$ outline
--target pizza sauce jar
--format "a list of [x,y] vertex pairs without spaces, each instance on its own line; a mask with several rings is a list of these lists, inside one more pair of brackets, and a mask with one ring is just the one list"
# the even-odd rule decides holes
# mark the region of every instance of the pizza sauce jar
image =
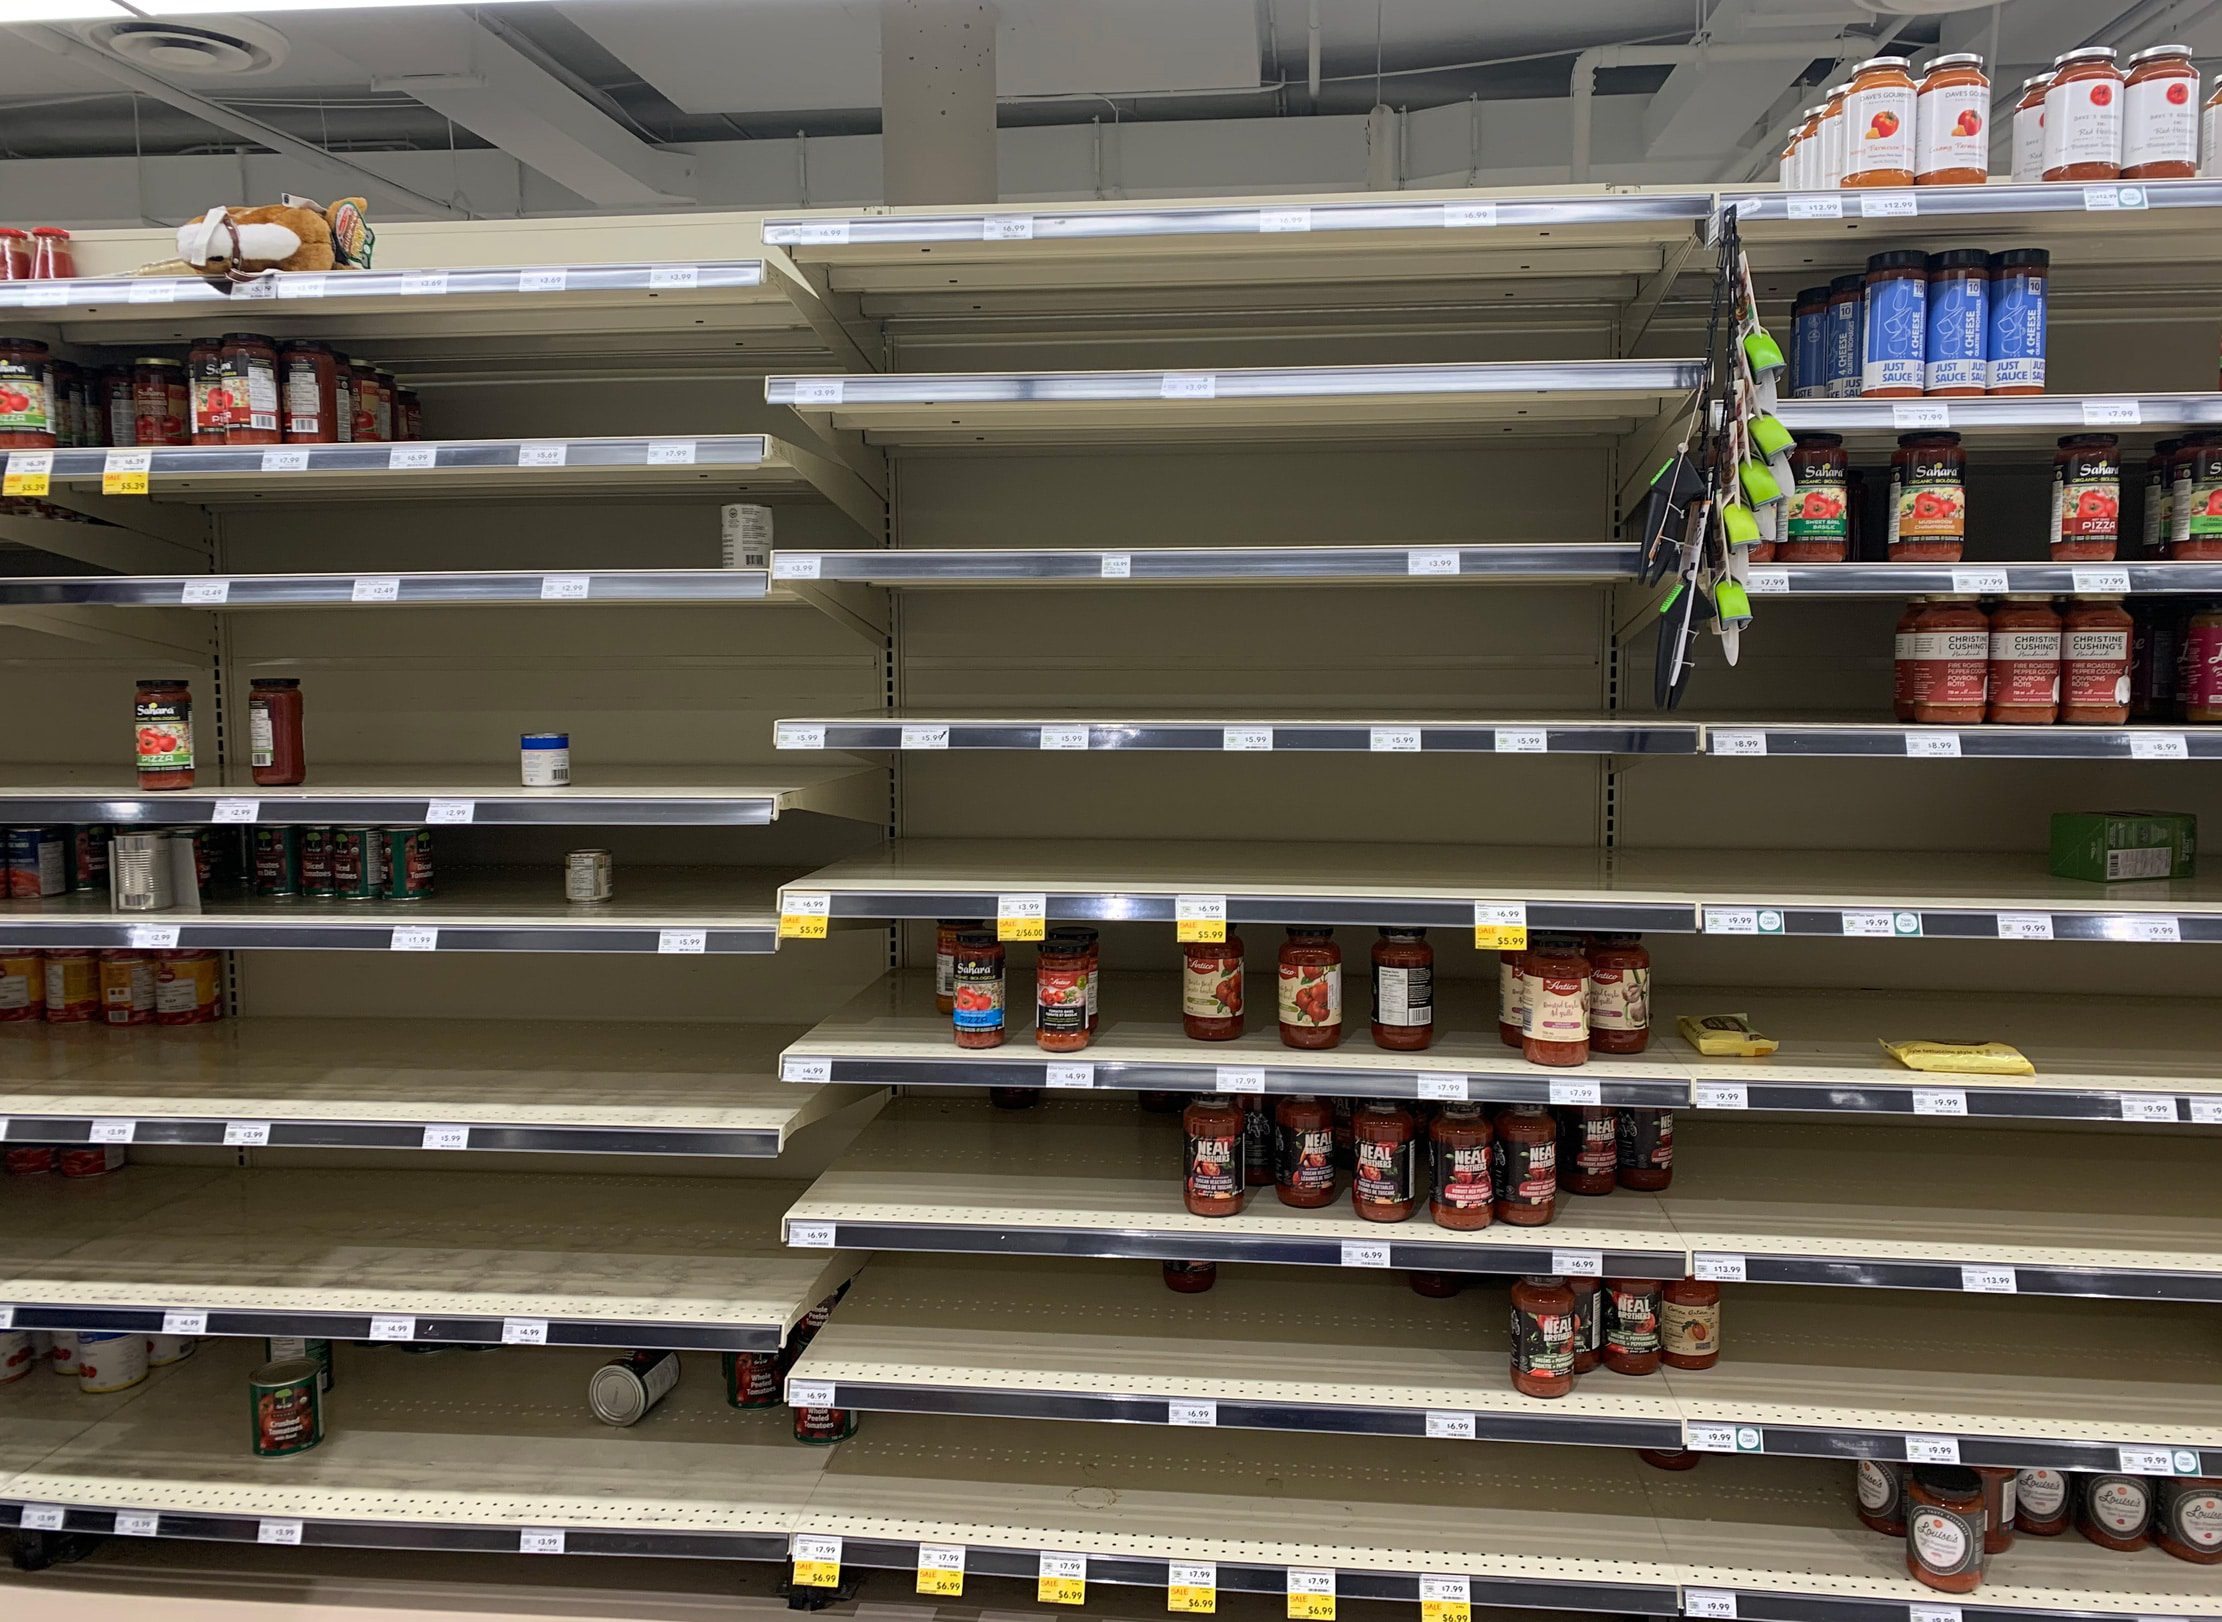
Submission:
[[1371,951],[1372,981],[1372,1038],[1378,1048],[1399,1051],[1416,1051],[1428,1048],[1432,1039],[1434,954],[1423,929],[1381,928]]
[[2019,1470],[2015,1485],[2015,1528],[2018,1532],[2039,1536],[2055,1536],[2066,1532],[2073,1518],[2073,1492],[2071,1478],[2059,1470],[2044,1468]]
[[1530,949],[1522,961],[1524,1020],[1522,1046],[1524,1057],[1531,1063],[1556,1067],[1574,1067],[1587,1063],[1590,1049],[1589,1019],[1590,965],[1575,943],[1560,938]]
[[2177,561],[2222,561],[2222,434],[2199,433],[2187,436],[2173,458],[2168,557]]
[[1616,1174],[1620,1186],[1635,1191],[1662,1191],[1671,1184],[1674,1154],[1674,1118],[1672,1110],[1625,1108],[1618,1109],[1616,1122],[1618,1154]]
[[1297,1208],[1320,1208],[1332,1203],[1335,1195],[1336,1174],[1334,1144],[1335,1113],[1331,1105],[1316,1095],[1287,1095],[1278,1100],[1274,1111],[1275,1129],[1274,1182],[1280,1203]]
[[1183,1111],[1184,1150],[1184,1201],[1189,1213],[1207,1217],[1224,1217],[1240,1213],[1246,1201],[1244,1114],[1234,1098],[1218,1095],[1196,1095]]
[[2192,64],[2190,46],[2167,43],[2131,55],[2126,78],[2121,179],[2191,178],[2197,176],[2200,151],[2199,73]]
[[1990,396],[2035,395],[2045,393],[2050,255],[2043,249],[2013,249],[1994,255],[1991,261],[1990,325],[1986,345],[1986,382]]
[[2059,721],[2070,724],[2119,725],[2129,720],[2130,659],[2133,622],[2118,597],[2078,597],[2063,616],[2062,699]]
[[1894,629],[1894,672],[1893,709],[1895,718],[1902,722],[1911,720],[1914,714],[1913,699],[1914,678],[1917,668],[1919,644],[1917,638],[1918,622],[1927,605],[1927,598],[1918,596],[1909,599]]
[[1073,1052],[1085,1049],[1090,1043],[1089,1010],[1093,998],[1088,946],[1069,938],[1045,940],[1036,960],[1035,1037],[1038,1049],[1050,1052]]
[[250,333],[224,334],[221,347],[222,405],[226,413],[226,443],[232,445],[273,445],[282,443],[277,347],[269,337]]
[[1892,562],[1957,562],[1962,554],[1966,529],[1965,454],[1957,433],[1911,433],[1902,435],[1891,463],[1888,554]]
[[1342,1033],[1341,953],[1330,927],[1290,927],[1278,959],[1278,1018],[1280,1039],[1285,1046],[1300,1049],[1327,1049],[1339,1045]]
[[134,716],[138,786],[145,791],[185,789],[195,785],[190,689],[185,679],[140,680],[136,685]]
[[2059,711],[2062,635],[2062,621],[2045,595],[2010,595],[1990,613],[1987,718],[1991,723],[2047,725],[2057,720]]
[[1429,1210],[1436,1226],[1456,1230],[1476,1230],[1488,1227],[1494,1216],[1492,1130],[1479,1105],[1468,1102],[1445,1103],[1428,1129],[1431,1169]]
[[2156,1484],[2158,1499],[2154,1521],[2153,1542],[2164,1552],[2176,1558],[2203,1564],[2222,1564],[2222,1478],[2212,1477],[2161,1478]]
[[1588,954],[1591,972],[1588,1006],[1591,1050],[1598,1053],[1627,1054],[1641,1053],[1648,1047],[1650,956],[1636,935],[1605,936]]
[[1499,1026],[1500,1042],[1515,1049],[1522,1047],[1525,1024],[1525,984],[1522,972],[1523,950],[1500,950],[1498,954],[1499,1000],[1500,1015]]
[[1655,1373],[1660,1366],[1661,1350],[1660,1333],[1662,1297],[1660,1281],[1641,1279],[1609,1279],[1604,1282],[1601,1301],[1603,1320],[1603,1365],[1608,1371],[1638,1377]]
[[250,682],[249,708],[252,778],[258,786],[298,785],[305,780],[305,753],[303,735],[303,701],[298,678],[257,678]]
[[284,413],[283,435],[287,443],[331,444],[340,442],[338,425],[337,358],[328,346],[313,341],[297,340],[284,344],[280,356]]
[[1972,1593],[1980,1587],[1986,1562],[1984,1528],[1985,1518],[1981,1480],[1973,1469],[1949,1466],[1922,1466],[1911,1469],[1906,1489],[1906,1564],[1909,1574],[1920,1583],[1943,1592]]
[[1498,1220],[1516,1226],[1540,1226],[1550,1223],[1557,1204],[1556,1127],[1543,1105],[1523,1104],[1508,1106],[1497,1118],[1492,1153],[1496,1194],[1495,1215]]
[[1661,1361],[1670,1368],[1697,1370],[1713,1367],[1719,1360],[1721,1341],[1721,1292],[1716,1282],[1686,1278],[1665,1283],[1660,1316]]
[[1004,1040],[1006,992],[1004,948],[991,931],[982,929],[962,931],[957,938],[954,962],[953,1032],[956,1047],[978,1050],[1000,1046]]
[[2045,112],[2046,95],[2052,81],[2052,74],[2047,72],[2024,81],[2013,113],[2012,132],[2013,163],[2010,178],[2016,182],[2037,182],[2043,180]]
[[226,442],[229,416],[228,399],[220,343],[212,339],[198,339],[190,345],[186,362],[188,397],[188,426],[190,441],[194,444],[221,444]]
[[2111,181],[2122,174],[2124,75],[2115,64],[2116,52],[2112,47],[2096,46],[2071,51],[2055,59],[2052,81],[2047,90],[2044,117],[2044,181]]
[[956,1006],[955,966],[957,942],[963,933],[981,930],[983,926],[980,920],[945,920],[937,921],[935,947],[936,1008],[943,1014],[953,1013]]
[[1932,58],[1917,93],[1915,126],[1917,149],[1915,183],[1922,185],[1982,185],[1988,180],[1991,87],[1979,54],[1961,53]]
[[1406,1221],[1417,1205],[1416,1174],[1418,1127],[1410,1110],[1396,1101],[1373,1100],[1362,1103],[1353,1114],[1354,1162],[1352,1205],[1358,1217],[1375,1221]]
[[2117,435],[2087,434],[2060,438],[2054,459],[2051,557],[2056,561],[2112,560],[2116,556],[2120,526],[2121,462]]
[[1569,1394],[1573,1385],[1575,1298],[1565,1282],[1555,1276],[1523,1276],[1511,1289],[1511,1381],[1516,1390],[1533,1398],[1556,1398]]
[[57,445],[50,353],[47,344],[26,339],[0,338],[0,449],[50,449]]
[[1841,184],[1847,188],[1911,186],[1915,181],[1916,89],[1905,57],[1885,56],[1868,59],[1857,66],[1845,101],[1844,122],[1846,149],[1845,171]]
[[1563,1106],[1556,1110],[1558,1138],[1556,1163],[1558,1187],[1565,1193],[1587,1196],[1609,1195],[1616,1185],[1617,1145],[1616,1111],[1612,1106]]
[[2142,1476],[2096,1472],[2083,1477],[2076,1518],[2077,1529],[2087,1540],[2109,1549],[2126,1552],[2148,1547],[2153,1519],[2153,1495],[2150,1481]]
[[1870,256],[1863,280],[1864,335],[1860,395],[1871,398],[1920,398],[1925,387],[1928,277],[1929,257],[1921,251],[1903,249]]
[[1981,396],[1987,388],[1986,365],[1990,295],[1989,254],[1981,249],[1954,249],[1931,256],[1927,263],[1927,324],[1924,351],[1924,392],[1931,397]]
[[1574,1296],[1575,1340],[1573,1371],[1576,1375],[1592,1371],[1601,1365],[1603,1353],[1603,1317],[1601,1280],[1594,1277],[1570,1277],[1563,1281]]
[[1786,539],[1775,549],[1778,562],[1845,562],[1849,537],[1848,458],[1841,435],[1816,433],[1799,436],[1790,459],[1797,494],[1790,507]]
[[1970,725],[1982,722],[1988,705],[1989,619],[1974,597],[1942,596],[1930,599],[1914,626],[1912,667],[1909,677],[1914,722],[1935,725]]
[[1889,1537],[1903,1537],[1906,1533],[1905,1500],[1906,1466],[1895,1462],[1860,1459],[1856,1468],[1856,1512],[1859,1520],[1872,1530]]
[[1244,946],[1239,936],[1230,933],[1223,943],[1189,942],[1183,946],[1182,1016],[1184,1032],[1191,1040],[1228,1041],[1241,1037],[1244,1027]]

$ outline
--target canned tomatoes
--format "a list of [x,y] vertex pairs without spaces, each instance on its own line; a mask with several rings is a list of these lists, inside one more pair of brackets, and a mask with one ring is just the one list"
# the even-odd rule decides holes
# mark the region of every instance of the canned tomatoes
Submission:
[[0,1384],[11,1383],[26,1376],[31,1372],[36,1361],[30,1334],[25,1331],[0,1332]]
[[257,896],[296,897],[303,892],[302,859],[302,829],[292,826],[258,826],[253,829],[253,891]]
[[45,1019],[50,1023],[86,1023],[96,1021],[101,1011],[101,996],[96,952],[88,949],[51,949],[44,954],[45,981],[44,988]]
[[77,1337],[78,1376],[80,1389],[87,1393],[106,1394],[129,1389],[145,1380],[148,1372],[147,1338],[143,1333],[81,1332]]
[[594,903],[610,901],[613,894],[614,866],[610,853],[605,850],[580,850],[567,853],[565,879],[565,900],[574,903]]
[[0,1164],[4,1164],[6,1174],[12,1176],[52,1175],[58,1164],[58,1150],[52,1145],[15,1145],[7,1148]]
[[8,829],[5,835],[5,894],[14,899],[35,899],[64,894],[68,888],[71,842],[67,829],[53,826]]
[[335,827],[330,832],[330,855],[333,892],[342,901],[371,901],[382,899],[385,893],[385,844],[380,829],[369,827]]
[[416,827],[382,829],[387,890],[391,899],[404,901],[424,899],[432,893],[433,884],[432,837],[428,829]]
[[16,948],[0,949],[0,1022],[39,1020],[43,1016],[45,976],[43,954]]
[[267,1362],[251,1375],[251,1449],[257,1457],[284,1457],[311,1450],[325,1438],[319,1365],[308,1358],[288,1358]]
[[156,966],[151,956],[144,952],[117,949],[101,951],[98,966],[103,1023],[113,1026],[151,1025],[156,1019]]
[[221,1017],[219,965],[216,952],[209,950],[180,950],[155,953],[155,992],[156,1022],[167,1027],[211,1022]]
[[84,1146],[63,1146],[56,1151],[58,1170],[64,1178],[88,1178],[106,1175],[121,1168],[126,1162],[126,1151],[121,1145],[105,1144]]
[[680,1382],[680,1360],[675,1350],[642,1350],[611,1361],[599,1367],[589,1379],[588,1402],[596,1418],[607,1425],[622,1427],[635,1424]]
[[300,829],[300,880],[303,894],[313,898],[330,898],[336,895],[332,858],[332,831],[329,827],[313,826]]
[[741,1409],[777,1407],[783,1405],[781,1374],[781,1354],[768,1352],[728,1352],[720,1353],[725,1399],[728,1406]]
[[50,1373],[61,1377],[74,1379],[78,1376],[80,1367],[79,1338],[77,1331],[56,1330],[49,1333],[46,1365]]
[[318,1369],[316,1384],[319,1393],[329,1393],[334,1386],[334,1366],[331,1340],[325,1338],[267,1337],[265,1341],[266,1356],[271,1363],[306,1361]]
[[858,1417],[854,1410],[829,1407],[795,1407],[794,1412],[793,1431],[796,1441],[814,1445],[826,1445],[854,1437],[858,1427]]
[[170,1366],[190,1358],[197,1349],[197,1341],[191,1337],[175,1335],[151,1335],[146,1338],[148,1363],[150,1367]]

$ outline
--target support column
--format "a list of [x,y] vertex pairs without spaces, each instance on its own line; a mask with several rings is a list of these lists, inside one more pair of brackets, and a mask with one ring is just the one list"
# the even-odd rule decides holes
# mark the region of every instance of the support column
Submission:
[[881,54],[884,191],[889,204],[978,205],[999,201],[996,143],[996,35],[998,12],[993,0],[881,0]]

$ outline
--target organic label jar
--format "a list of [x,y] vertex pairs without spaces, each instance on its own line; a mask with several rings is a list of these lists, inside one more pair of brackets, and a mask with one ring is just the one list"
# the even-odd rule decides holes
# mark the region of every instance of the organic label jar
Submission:
[[935,945],[936,1008],[942,1014],[954,1013],[956,990],[955,968],[957,944],[961,936],[968,932],[981,930],[984,926],[980,920],[944,920],[937,921]]
[[2191,178],[2197,176],[2200,142],[2199,73],[2192,64],[2192,48],[2182,44],[2163,44],[2130,56],[2126,81],[2121,179]]
[[1973,1469],[1948,1466],[1922,1466],[1911,1469],[1906,1490],[1906,1565],[1910,1576],[1926,1586],[1950,1593],[1972,1593],[1980,1587],[1985,1567],[1984,1511],[1981,1479]]
[[1966,526],[1965,455],[1958,433],[1911,433],[1901,435],[1891,465],[1887,553],[1892,562],[1957,562],[1962,555]]
[[1986,721],[1999,724],[2049,725],[2058,718],[2061,674],[2062,622],[2047,596],[2038,595],[2011,595],[1990,613]]
[[1531,948],[1522,962],[1524,1022],[1522,1044],[1523,1056],[1531,1063],[1555,1067],[1576,1067],[1588,1062],[1590,1047],[1588,1012],[1591,967],[1574,942],[1555,938]]
[[2174,561],[2222,561],[2222,435],[2203,432],[2187,436],[2174,456],[2170,508],[2170,541],[2168,555]]
[[1836,189],[1843,186],[1848,167],[1847,158],[1848,150],[1846,101],[1852,85],[1848,82],[1829,88],[1824,102],[1818,130],[1820,162],[1818,172],[1809,177],[1809,184],[1820,189]]
[[1979,54],[1962,53],[1939,56],[1931,60],[1917,92],[1915,184],[1923,185],[1982,185],[1988,180],[1991,85]]
[[1497,1117],[1492,1154],[1496,1196],[1495,1213],[1497,1220],[1517,1226],[1540,1226],[1548,1224],[1555,1213],[1557,1198],[1556,1156],[1557,1128],[1542,1105],[1510,1105]]
[[1246,1200],[1246,1184],[1243,1112],[1234,1098],[1220,1095],[1197,1095],[1183,1111],[1184,1150],[1184,1202],[1189,1213],[1207,1217],[1224,1217],[1240,1213]]
[[1841,435],[1811,433],[1799,436],[1790,459],[1797,493],[1790,507],[1786,539],[1777,547],[1777,560],[1788,562],[1842,562],[1847,558],[1849,534],[1848,458]]
[[1844,123],[1847,146],[1843,186],[1850,188],[1910,186],[1915,180],[1916,86],[1908,71],[1909,58],[1884,56],[1866,60],[1857,66],[1844,105]]
[[1864,336],[1860,394],[1872,398],[1919,397],[1924,392],[1927,319],[1928,255],[1915,249],[1877,254],[1868,258],[1863,290]]
[[141,680],[136,683],[134,718],[138,787],[144,791],[188,789],[195,785],[195,763],[191,717],[192,699],[186,679]]
[[1004,1041],[1006,994],[1004,948],[992,931],[982,929],[962,932],[955,941],[954,970],[953,1031],[955,1045],[969,1050],[999,1047]]
[[2060,438],[2054,459],[2051,555],[2054,561],[2106,561],[2116,557],[2120,525],[2121,464],[2118,437],[2110,434],[2084,434]]
[[1966,397],[1983,395],[1987,386],[1986,360],[1990,286],[1988,253],[1980,249],[1954,249],[1929,257],[1927,275],[1927,330],[1924,351],[1924,392],[1931,397]]
[[1354,1112],[1353,1129],[1355,1158],[1352,1191],[1353,1209],[1360,1218],[1371,1221],[1404,1222],[1417,1205],[1417,1126],[1411,1111],[1394,1100],[1369,1100]]
[[2077,597],[2063,617],[2062,698],[2059,720],[2068,724],[2120,725],[2129,719],[2130,660],[2133,623],[2119,597]]
[[1290,927],[1279,954],[1277,1006],[1280,1038],[1285,1046],[1301,1049],[1327,1049],[1339,1045],[1342,1032],[1341,952],[1329,927]]
[[2048,72],[2024,80],[2013,114],[2011,179],[2018,183],[2033,183],[2043,180],[2046,96],[2054,75]]
[[1194,1041],[1229,1041],[1241,1037],[1244,1027],[1244,946],[1239,936],[1230,933],[1223,943],[1189,942],[1183,947],[1182,1014],[1184,1034]]
[[1317,1208],[1331,1204],[1335,1196],[1334,1111],[1331,1105],[1316,1095],[1291,1095],[1280,1098],[1275,1107],[1275,1185],[1280,1203],[1296,1208]]
[[1429,1212],[1437,1226],[1453,1230],[1478,1230],[1491,1225],[1494,1203],[1492,1131],[1480,1105],[1462,1101],[1445,1103],[1428,1129],[1430,1172]]
[[1575,1330],[1573,1294],[1562,1279],[1546,1276],[1523,1276],[1511,1289],[1511,1381],[1516,1390],[1531,1397],[1552,1398],[1566,1396],[1572,1390]]
[[1371,951],[1372,983],[1372,1038],[1378,1048],[1400,1051],[1418,1051],[1430,1047],[1433,1030],[1433,949],[1425,940],[1425,929],[1381,928]]
[[1973,725],[1983,721],[1988,701],[1989,621],[1975,597],[1941,596],[1931,599],[1916,622],[1910,683],[1914,723],[1933,725]]
[[52,367],[48,345],[28,339],[0,338],[0,449],[51,449],[57,444],[54,402],[51,389]]
[[2125,76],[2115,64],[2116,52],[2112,47],[2093,45],[2056,57],[2052,81],[2047,89],[2044,116],[2044,181],[2111,181],[2121,175]]
[[1622,1055],[1644,1052],[1648,1045],[1650,956],[1635,935],[1607,935],[1589,954],[1591,972],[1589,994],[1590,1046],[1594,1052]]
[[2042,249],[2014,249],[1993,256],[1991,263],[1990,323],[1986,349],[1986,380],[1988,393],[1995,396],[2036,395],[2045,392],[2050,252]]

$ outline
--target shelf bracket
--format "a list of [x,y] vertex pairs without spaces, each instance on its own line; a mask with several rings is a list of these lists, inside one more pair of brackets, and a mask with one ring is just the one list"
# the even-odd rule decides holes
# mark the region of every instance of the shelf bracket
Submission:
[[856,584],[782,581],[777,586],[874,645],[884,644],[891,622],[886,591]]
[[1619,353],[1625,357],[1640,343],[1662,304],[1703,246],[1700,235],[1694,230],[1676,246],[1668,250],[1660,268],[1645,279],[1620,321]]
[[877,360],[858,343],[851,329],[869,332],[873,325],[862,313],[860,300],[854,295],[834,292],[824,269],[801,267],[782,251],[768,246],[763,250],[767,276],[776,282],[814,333],[827,345],[844,371],[877,372],[883,369]]
[[79,608],[13,606],[0,609],[0,626],[11,626],[39,634],[138,655],[154,653],[167,657],[185,656],[204,665],[212,657],[206,617],[181,610],[141,610],[124,621],[99,611]]
[[789,443],[783,447],[786,458],[816,490],[862,528],[877,548],[888,545],[888,515],[885,494],[842,462]]
[[834,428],[828,419],[791,407],[783,407],[788,413],[787,432],[779,436],[791,446],[802,440],[824,457],[845,467],[884,501],[889,485],[885,452],[867,443],[861,433]]
[[206,542],[196,544],[105,522],[71,522],[29,515],[0,514],[0,545],[17,546],[63,557],[100,571],[136,575],[164,575],[198,573],[208,568],[211,556]]

